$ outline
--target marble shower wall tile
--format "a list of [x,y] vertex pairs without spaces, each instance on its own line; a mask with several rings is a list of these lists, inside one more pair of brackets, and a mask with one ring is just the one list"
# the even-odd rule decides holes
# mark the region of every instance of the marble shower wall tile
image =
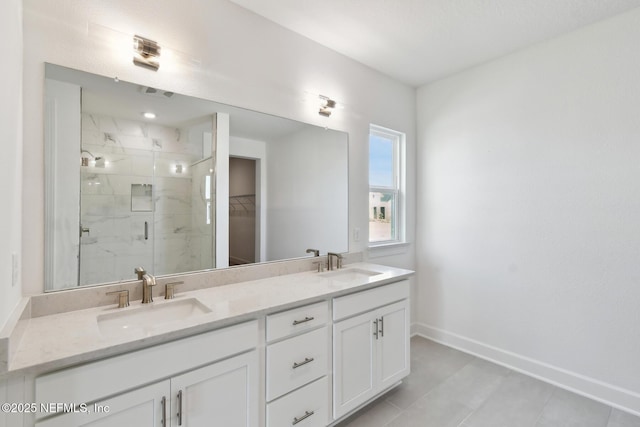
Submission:
[[[201,157],[202,145],[189,144],[187,133],[180,130],[159,125],[92,114],[83,114],[82,126],[83,148],[92,154],[83,154],[92,160],[89,166],[81,168],[81,222],[92,231],[82,238],[80,280],[85,284],[132,279],[134,266],[153,266],[155,251],[156,265],[167,265],[153,271],[158,274],[197,269],[201,266],[200,239],[192,235],[191,180],[191,165]],[[153,184],[154,212],[136,212],[131,209],[131,184]],[[95,161],[96,156],[107,161],[103,164]],[[182,173],[177,173],[175,165],[182,165]],[[148,225],[145,236],[145,221]],[[196,248],[191,247],[193,241]]]

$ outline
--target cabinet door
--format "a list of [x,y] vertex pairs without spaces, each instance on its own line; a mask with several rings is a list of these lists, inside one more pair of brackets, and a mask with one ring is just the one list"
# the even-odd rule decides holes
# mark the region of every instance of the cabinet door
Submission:
[[397,382],[410,373],[410,358],[409,349],[410,345],[409,336],[409,300],[404,300],[397,303],[381,308],[377,312],[379,331],[377,343],[377,368],[378,372],[377,377],[378,381],[377,390],[381,391]]
[[171,426],[179,426],[198,427],[202,426],[247,427],[258,427],[258,399],[259,395],[258,362],[257,351],[250,352],[197,369],[171,379],[172,413],[172,419]]
[[[95,404],[89,404],[86,408],[88,412],[79,412],[62,414],[36,423],[36,427],[120,427],[125,426],[148,427],[169,427],[169,422],[163,423],[165,413],[168,421],[170,407],[169,403],[170,381],[166,380],[155,384],[118,395],[112,398],[100,401]],[[166,401],[162,402],[164,397]]]
[[355,408],[373,396],[375,392],[374,367],[374,347],[375,343],[374,330],[374,318],[372,313],[367,313],[336,323],[334,327],[334,417],[338,418]]

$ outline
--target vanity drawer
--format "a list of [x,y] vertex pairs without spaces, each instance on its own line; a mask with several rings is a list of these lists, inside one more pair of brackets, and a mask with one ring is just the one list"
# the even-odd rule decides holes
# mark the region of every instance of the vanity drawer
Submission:
[[409,280],[403,280],[398,282],[351,294],[333,299],[333,320],[336,321],[378,308],[410,297]]
[[328,328],[324,327],[307,333],[267,346],[266,399],[270,401],[292,390],[328,374],[329,351]]
[[324,301],[319,303],[305,306],[274,314],[267,316],[267,320],[266,329],[268,342],[272,341],[312,329],[327,323],[328,319],[328,301]]
[[267,427],[282,427],[286,426],[307,427],[325,427],[329,422],[328,380],[326,376],[267,405]]

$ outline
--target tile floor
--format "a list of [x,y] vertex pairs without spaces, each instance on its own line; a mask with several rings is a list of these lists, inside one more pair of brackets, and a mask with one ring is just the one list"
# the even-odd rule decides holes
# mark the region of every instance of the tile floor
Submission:
[[552,427],[640,427],[640,418],[527,376],[420,337],[413,337],[411,343],[412,374],[401,385],[335,427]]

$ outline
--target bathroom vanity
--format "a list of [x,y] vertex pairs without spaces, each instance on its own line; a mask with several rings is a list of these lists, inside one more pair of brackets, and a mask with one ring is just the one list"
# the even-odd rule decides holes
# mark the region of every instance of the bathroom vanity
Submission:
[[409,281],[412,271],[365,263],[356,263],[337,270],[320,273],[310,271],[176,293],[175,299],[165,300],[158,296],[149,304],[132,301],[130,307],[118,308],[116,304],[54,314],[22,320],[15,326],[22,331],[19,345],[10,359],[8,376],[22,376],[34,410],[24,415],[24,425],[42,427],[87,425],[98,426],[221,426],[230,427],[287,426],[310,427],[332,425],[397,384],[409,373]]

